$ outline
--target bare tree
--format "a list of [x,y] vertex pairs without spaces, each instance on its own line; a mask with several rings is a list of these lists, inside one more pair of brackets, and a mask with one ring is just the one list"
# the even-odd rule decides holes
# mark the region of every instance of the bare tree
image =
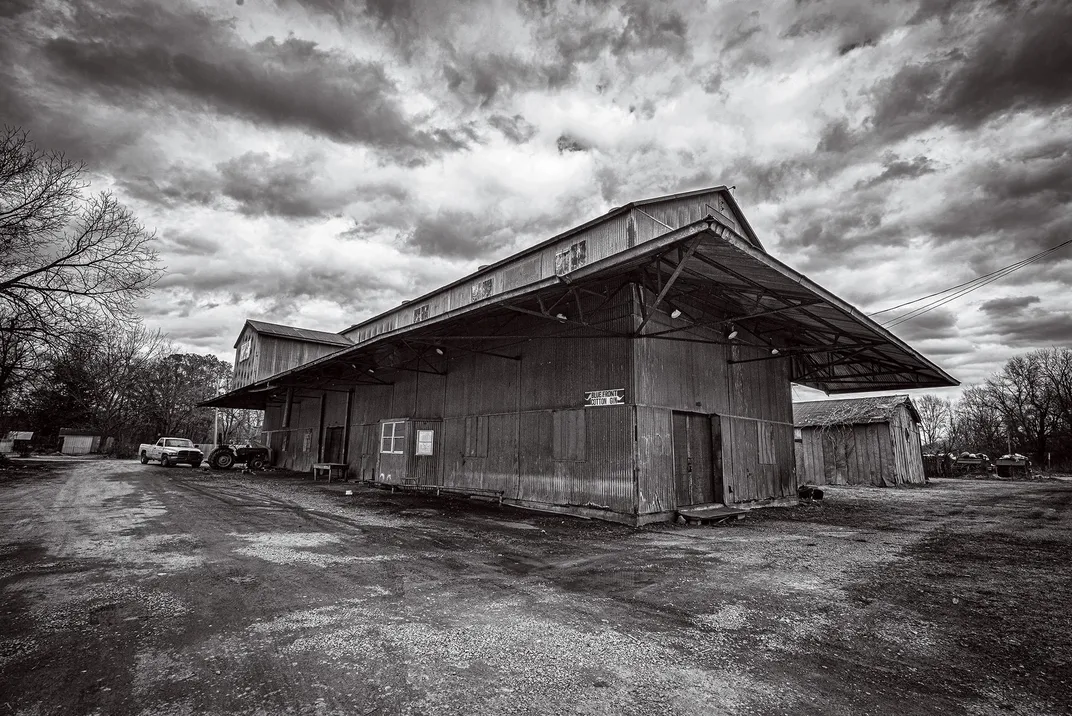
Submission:
[[914,402],[920,417],[920,424],[921,442],[926,449],[934,449],[942,439],[948,436],[953,409],[951,401],[929,393],[918,397]]
[[86,165],[73,162],[60,153],[42,150],[33,143],[25,131],[7,127],[0,136],[0,319],[16,322],[13,329],[26,334],[62,339],[71,325],[82,325],[94,319],[115,319],[132,317],[136,299],[144,295],[161,275],[151,233],[145,231],[132,214],[107,192],[87,197]]

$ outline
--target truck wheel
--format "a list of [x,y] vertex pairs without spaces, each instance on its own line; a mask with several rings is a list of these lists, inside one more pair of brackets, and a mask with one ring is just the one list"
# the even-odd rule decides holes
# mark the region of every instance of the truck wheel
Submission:
[[166,454],[161,456],[160,463],[162,467],[171,467],[171,463],[168,456]]
[[146,453],[143,450],[140,454],[140,461],[142,465],[146,464],[150,461],[149,460]]
[[228,452],[222,452],[214,456],[212,466],[217,469],[226,470],[230,469],[234,464],[234,456]]
[[262,457],[257,456],[249,459],[247,463],[247,468],[251,470],[257,471],[263,469],[265,463]]

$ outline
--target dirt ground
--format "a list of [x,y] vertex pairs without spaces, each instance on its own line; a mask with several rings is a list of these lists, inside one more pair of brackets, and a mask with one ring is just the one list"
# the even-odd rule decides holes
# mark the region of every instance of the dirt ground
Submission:
[[0,476],[0,714],[95,714],[1072,714],[1072,483],[941,480],[917,489],[831,488],[822,504],[753,511],[744,519],[722,527],[658,525],[639,528],[513,510],[467,500],[413,496],[284,476],[211,473],[95,459]]

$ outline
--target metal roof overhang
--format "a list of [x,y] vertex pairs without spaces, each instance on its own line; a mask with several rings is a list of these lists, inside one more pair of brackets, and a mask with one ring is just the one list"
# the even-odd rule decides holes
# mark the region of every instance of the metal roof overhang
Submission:
[[[791,380],[832,394],[952,386],[959,384],[950,375],[855,308],[757,248],[712,216],[571,272],[507,292],[383,334],[205,402],[203,406],[264,409],[270,397],[286,389],[345,390],[351,385],[391,384],[391,376],[407,371],[444,374],[444,352],[481,353],[516,359],[509,349],[521,342],[565,335],[748,345],[764,348],[763,357],[729,361],[789,360]],[[580,295],[605,296],[629,282],[645,286],[645,317],[671,305],[685,316],[668,327],[643,320],[633,333],[610,331],[577,315],[562,321],[555,306],[580,304]],[[553,330],[520,334],[509,325],[520,314],[548,320]],[[743,330],[735,341],[724,337],[728,325]]]

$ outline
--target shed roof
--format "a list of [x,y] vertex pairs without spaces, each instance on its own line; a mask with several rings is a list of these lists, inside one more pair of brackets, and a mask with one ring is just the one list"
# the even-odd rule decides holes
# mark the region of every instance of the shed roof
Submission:
[[[302,341],[341,346],[347,346],[352,345],[352,341],[340,334],[317,330],[289,326],[251,319],[247,319],[245,324],[260,334],[270,335]],[[233,347],[238,348],[238,340]]]
[[[377,318],[376,329],[341,350],[207,401],[204,405],[224,407],[263,407],[270,395],[286,387],[323,388],[357,383],[374,372],[376,382],[390,381],[391,370],[417,370],[430,346],[439,353],[446,347],[479,352],[494,351],[535,337],[496,334],[517,313],[552,322],[555,332],[545,336],[612,337],[753,346],[748,357],[734,356],[729,363],[745,363],[757,360],[788,360],[790,380],[831,393],[859,392],[958,385],[951,376],[866,315],[766,253],[757,242],[738,233],[735,221],[718,212],[672,227],[659,220],[662,232],[569,270],[564,270],[497,293],[472,291],[472,300],[405,324]],[[580,293],[608,295],[628,284],[640,284],[653,299],[644,312],[649,317],[660,305],[678,319],[672,328],[653,329],[646,320],[633,331],[612,332],[586,321],[583,315],[566,316],[553,306],[571,304]],[[573,240],[568,238],[556,244],[541,243],[544,250],[556,252]],[[729,338],[728,326],[744,328],[736,340]]]
[[34,433],[31,431],[11,431],[6,434],[5,440],[18,440],[23,441],[28,440],[32,440]]
[[795,427],[808,427],[888,422],[898,406],[905,405],[918,423],[919,416],[908,395],[896,395],[878,396],[797,402],[793,405]]

